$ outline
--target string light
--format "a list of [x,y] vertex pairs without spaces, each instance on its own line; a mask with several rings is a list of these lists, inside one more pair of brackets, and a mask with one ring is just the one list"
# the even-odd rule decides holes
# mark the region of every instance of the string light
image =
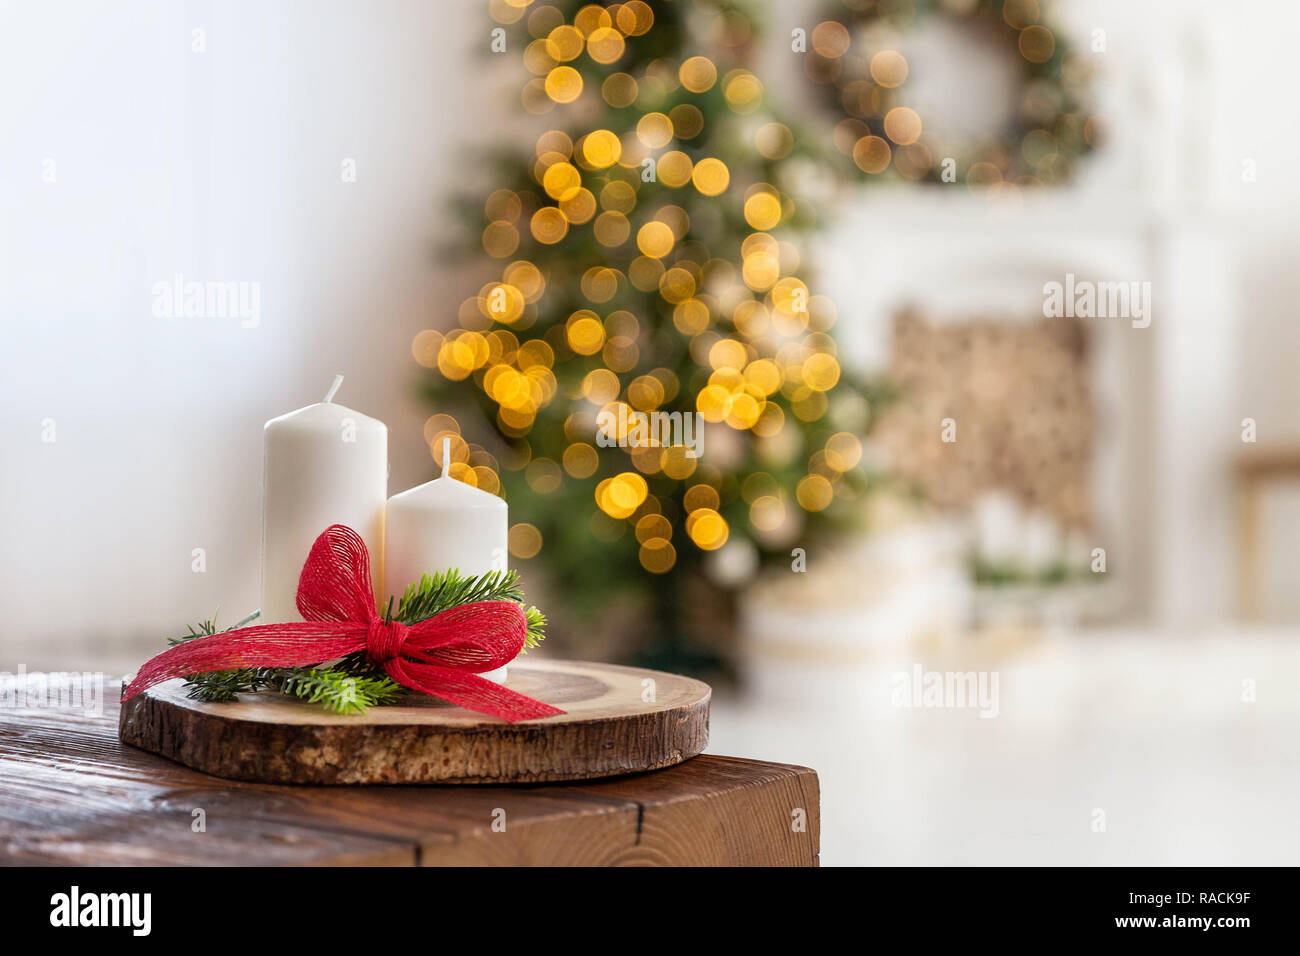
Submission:
[[[629,50],[656,25],[654,10],[640,1],[580,6],[569,23],[555,6],[523,0],[490,0],[495,21],[525,29],[523,106],[540,115],[565,106],[593,120],[584,128],[548,128],[538,137],[530,159],[531,183],[491,192],[483,204],[482,248],[505,267],[457,312],[457,328],[420,331],[410,344],[414,360],[452,382],[465,382],[492,404],[497,429],[511,442],[501,461],[462,438],[460,424],[446,413],[430,417],[423,433],[430,445],[451,438],[453,476],[499,495],[521,480],[531,493],[558,501],[578,486],[590,495],[587,531],[602,545],[632,539],[640,567],[652,575],[671,572],[687,552],[716,552],[744,525],[746,536],[770,534],[788,525],[790,507],[817,514],[833,505],[836,485],[862,461],[862,447],[851,433],[826,430],[827,397],[843,376],[828,329],[834,322],[834,307],[799,278],[799,254],[783,235],[800,208],[777,180],[753,182],[738,196],[727,150],[709,149],[714,123],[747,123],[745,139],[754,156],[773,161],[787,158],[797,146],[791,127],[764,115],[764,87],[755,73],[699,51],[674,60],[628,58]],[[675,441],[629,441],[632,416],[668,409],[695,411],[707,425],[761,443],[775,441],[797,422],[818,425],[807,469],[781,479],[759,470],[737,481]],[[859,166],[875,168],[922,135],[920,116],[900,106],[881,137],[863,127],[850,143]],[[542,552],[545,521],[515,523],[509,531],[509,553],[524,560]],[[844,56],[848,31],[823,24],[813,31],[813,46],[822,56]],[[907,78],[907,62],[896,53],[874,57],[870,71],[880,86]],[[719,20],[723,50],[749,42],[749,22],[733,10]],[[617,452],[599,447],[597,421],[613,422]],[[747,228],[738,249],[727,246],[726,216]],[[569,263],[563,254],[573,242],[603,251]],[[1052,152],[1054,143],[1036,140],[1026,146],[1035,155]],[[665,353],[662,321],[680,342]],[[660,365],[671,353],[686,355],[676,369]]]

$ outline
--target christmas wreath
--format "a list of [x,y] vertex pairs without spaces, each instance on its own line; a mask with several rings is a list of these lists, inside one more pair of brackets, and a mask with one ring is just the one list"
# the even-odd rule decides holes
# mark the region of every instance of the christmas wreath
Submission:
[[[834,143],[872,180],[963,181],[976,186],[1011,184],[1019,188],[1067,183],[1072,179],[1077,162],[1099,145],[1100,125],[1090,106],[1090,63],[1072,51],[1063,33],[1045,22],[1037,0],[837,0],[810,33],[805,66],[832,115],[838,117]],[[962,26],[980,29],[1014,57],[1021,82],[1009,123],[981,138],[964,139],[931,126],[908,101],[909,62],[899,48],[905,32],[934,15],[953,18]],[[1104,49],[1104,33],[1093,36],[1094,50]]]

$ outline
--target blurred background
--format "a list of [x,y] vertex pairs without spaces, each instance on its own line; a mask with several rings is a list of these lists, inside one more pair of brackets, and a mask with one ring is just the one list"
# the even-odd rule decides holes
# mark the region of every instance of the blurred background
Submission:
[[[231,624],[258,602],[262,422],[320,399],[336,372],[346,376],[338,401],[389,423],[392,493],[437,475],[431,448],[452,437],[455,476],[504,495],[511,506],[511,559],[553,621],[546,653],[663,666],[715,682],[712,751],[810,765],[821,773],[824,863],[1278,864],[1296,861],[1300,591],[1288,546],[1300,528],[1300,449],[1296,249],[1300,137],[1288,66],[1300,9],[1279,0],[1235,4],[1026,0],[577,3],[540,0],[225,2],[0,3],[0,668],[126,671],[216,609]],[[600,447],[595,416],[619,408],[698,413],[704,449]],[[1149,282],[1146,313],[1068,318],[1045,314],[1045,285]],[[258,306],[239,314],[174,317],[158,309],[158,285],[236,282]],[[919,694],[927,675],[973,675],[990,691],[979,706]]]

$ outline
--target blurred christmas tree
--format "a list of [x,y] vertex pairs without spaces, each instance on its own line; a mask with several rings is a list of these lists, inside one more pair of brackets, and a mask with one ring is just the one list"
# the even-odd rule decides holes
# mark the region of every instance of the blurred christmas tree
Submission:
[[[840,366],[834,339],[835,306],[811,290],[792,236],[817,224],[816,210],[804,197],[825,169],[818,149],[771,111],[761,79],[748,69],[757,23],[741,4],[712,0],[597,5],[491,0],[495,48],[519,54],[532,77],[522,89],[523,108],[552,122],[528,153],[506,150],[496,157],[500,188],[463,206],[475,248],[505,264],[459,310],[457,328],[420,332],[412,346],[417,360],[433,370],[427,390],[438,411],[426,424],[425,437],[436,450],[451,435],[455,476],[506,496],[511,509],[510,549],[527,574],[542,567],[560,604],[587,614],[630,602],[643,629],[633,655],[641,662],[698,670],[726,657],[727,610],[736,588],[752,578],[763,557],[786,564],[820,532],[852,523],[867,484],[862,442],[877,395]],[[701,456],[672,441],[642,443],[636,412],[682,413],[672,425],[699,423]]]

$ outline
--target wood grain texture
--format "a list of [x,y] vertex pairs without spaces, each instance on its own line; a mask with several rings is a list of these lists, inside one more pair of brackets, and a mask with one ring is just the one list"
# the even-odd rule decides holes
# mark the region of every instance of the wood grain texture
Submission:
[[[540,660],[511,663],[507,687],[565,709],[565,715],[511,725],[423,695],[411,694],[406,705],[371,708],[365,715],[339,716],[281,694],[244,694],[238,703],[215,704],[190,701],[180,680],[159,685],[121,705],[121,740],[211,774],[247,781],[310,784],[433,783],[473,784],[566,781],[631,773],[671,766],[702,752],[708,743],[709,685],[678,675],[614,665],[566,661]],[[648,681],[653,681],[653,700],[642,699]]]
[[65,706],[14,706],[0,709],[0,864],[140,865],[816,865],[819,851],[818,776],[807,768],[710,755],[699,756],[671,768],[621,778],[532,786],[384,786],[318,787],[241,783],[209,776],[122,743],[118,737],[117,686],[105,688],[103,713],[95,714]]

